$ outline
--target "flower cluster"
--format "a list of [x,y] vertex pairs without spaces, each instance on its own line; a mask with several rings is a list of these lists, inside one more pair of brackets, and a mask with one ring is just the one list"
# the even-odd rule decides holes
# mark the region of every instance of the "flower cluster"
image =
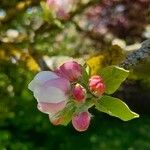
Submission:
[[[84,72],[85,70],[81,65],[74,61],[70,61],[65,63],[58,68],[52,72],[53,71],[43,71],[37,74],[31,82],[30,82],[28,87],[33,93],[38,102],[37,107],[40,111],[49,115],[49,118],[52,124],[57,125],[61,124],[63,121],[63,116],[55,119],[55,115],[61,111],[65,108],[68,102],[72,101],[75,103],[76,107],[79,107],[86,103],[87,99],[87,97],[89,93],[94,96],[101,96],[105,91],[105,85],[101,77],[97,75],[91,76],[87,85],[82,85],[82,81]],[[86,131],[89,126],[91,118],[91,114],[88,112],[88,108],[84,108],[79,111],[80,112],[75,111],[72,116],[72,123],[74,128],[78,131]]]

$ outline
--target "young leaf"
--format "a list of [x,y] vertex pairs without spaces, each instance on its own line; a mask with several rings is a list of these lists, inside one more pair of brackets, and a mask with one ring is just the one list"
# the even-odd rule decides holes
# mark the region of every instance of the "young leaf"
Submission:
[[82,81],[81,82],[86,85],[88,84],[89,77],[91,76],[91,70],[90,66],[86,64],[87,65],[84,65],[82,69],[83,69],[82,78],[81,79]]
[[102,77],[106,86],[106,90],[105,93],[110,94],[114,93],[120,86],[123,81],[128,77],[129,71],[119,67],[115,66],[111,66],[107,67],[103,69],[102,70],[100,73],[101,77]]
[[89,65],[87,65],[85,69],[86,72],[88,76],[91,76],[91,69]]
[[109,114],[109,115],[117,117],[124,121],[127,121],[132,119],[137,118],[140,116],[134,112],[132,112],[126,104],[122,101],[120,99],[109,96],[102,96],[99,101],[97,101],[95,105],[96,105],[96,109],[102,112]]

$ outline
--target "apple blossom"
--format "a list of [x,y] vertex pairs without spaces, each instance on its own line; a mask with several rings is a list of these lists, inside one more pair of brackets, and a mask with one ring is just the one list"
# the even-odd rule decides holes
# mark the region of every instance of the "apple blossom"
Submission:
[[56,113],[64,108],[66,104],[68,99],[68,95],[70,88],[70,82],[66,79],[59,76],[55,73],[50,71],[43,71],[39,73],[34,77],[34,78],[29,84],[28,88],[33,92],[34,96],[37,100],[38,104],[38,109],[43,112],[46,113]]
[[[28,87],[33,93],[38,102],[37,107],[41,112],[48,114],[50,122],[54,125],[67,125],[71,120],[73,126],[77,131],[82,132],[87,130],[90,124],[91,119],[92,115],[88,111],[91,107],[95,105],[95,108],[100,111],[110,114],[114,116],[118,117],[124,121],[127,121],[139,117],[139,115],[133,112],[120,100],[116,98],[109,96],[108,89],[110,88],[110,94],[114,92],[114,88],[109,87],[108,80],[110,81],[110,85],[115,82],[117,87],[127,76],[129,72],[126,70],[116,66],[112,66],[107,68],[102,72],[102,75],[108,75],[104,77],[104,82],[102,77],[98,75],[94,75],[90,77],[90,70],[82,68],[81,65],[74,61],[68,61],[60,66],[60,67],[53,71],[42,71],[35,76],[33,80],[29,83]],[[109,75],[113,68],[117,72],[114,76],[111,72],[111,80]],[[122,71],[123,76],[118,74]],[[127,115],[123,114],[121,116],[122,112],[127,113]],[[116,74],[119,79],[120,80],[116,80]],[[107,95],[103,95],[105,91]],[[106,85],[108,86],[106,91]],[[119,106],[116,109],[115,106]],[[99,101],[95,100],[99,99]],[[104,109],[101,108],[106,108]]]
[[102,78],[98,75],[93,75],[89,80],[89,87],[92,92],[97,96],[100,96],[104,93],[106,88]]
[[86,112],[82,112],[74,116],[73,116],[72,120],[72,124],[75,129],[80,132],[86,131],[88,129],[90,122],[91,118],[91,114],[87,111]]
[[69,80],[70,81],[76,81],[82,74],[82,70],[81,65],[74,61],[70,61],[68,62],[67,62],[62,65],[57,69],[55,70],[56,74]]

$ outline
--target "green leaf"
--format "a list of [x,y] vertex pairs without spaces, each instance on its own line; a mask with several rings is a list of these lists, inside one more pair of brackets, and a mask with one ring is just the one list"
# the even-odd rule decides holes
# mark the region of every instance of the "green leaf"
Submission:
[[82,83],[87,86],[89,79],[89,78],[91,75],[91,69],[89,65],[85,64],[82,69],[83,71],[82,70],[83,74],[82,72],[81,84]]
[[102,77],[106,86],[106,90],[105,93],[110,94],[114,93],[120,86],[123,81],[128,77],[129,73],[129,71],[119,67],[115,66],[110,66],[108,67],[107,67],[103,69],[102,70],[100,73],[100,74]]
[[95,106],[96,104],[96,109],[102,112],[109,114],[109,115],[117,117],[124,121],[128,121],[132,119],[137,118],[140,116],[134,112],[132,112],[126,104],[122,101],[120,99],[109,96],[103,96],[96,102]]
[[70,101],[72,102],[69,102],[65,108],[60,112],[57,114],[56,114],[55,118],[59,118],[59,117],[63,118],[63,123],[62,121],[61,125],[67,126],[70,121],[71,121],[72,117],[73,113],[74,115],[75,109],[76,108],[74,102]]
[[85,70],[88,76],[91,76],[91,69],[89,65],[86,65],[86,66]]

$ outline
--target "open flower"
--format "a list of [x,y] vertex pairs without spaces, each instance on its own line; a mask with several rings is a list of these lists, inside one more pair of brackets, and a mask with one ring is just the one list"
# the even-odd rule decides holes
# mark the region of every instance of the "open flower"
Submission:
[[70,81],[76,81],[82,74],[82,70],[81,65],[74,61],[70,61],[68,62],[67,62],[62,65],[57,69],[55,71],[58,75],[69,80]]
[[59,76],[53,72],[49,71],[43,71],[39,73],[35,76],[35,77],[29,84],[28,88],[33,92],[34,96],[37,100],[38,104],[38,109],[43,112],[46,113],[50,114],[51,113],[56,113],[64,108],[66,104],[68,99],[68,95],[70,88],[70,82],[66,79]]
[[91,114],[87,111],[88,112],[82,112],[74,116],[73,116],[72,120],[72,124],[75,129],[80,132],[86,131],[88,129],[90,122],[91,118]]

